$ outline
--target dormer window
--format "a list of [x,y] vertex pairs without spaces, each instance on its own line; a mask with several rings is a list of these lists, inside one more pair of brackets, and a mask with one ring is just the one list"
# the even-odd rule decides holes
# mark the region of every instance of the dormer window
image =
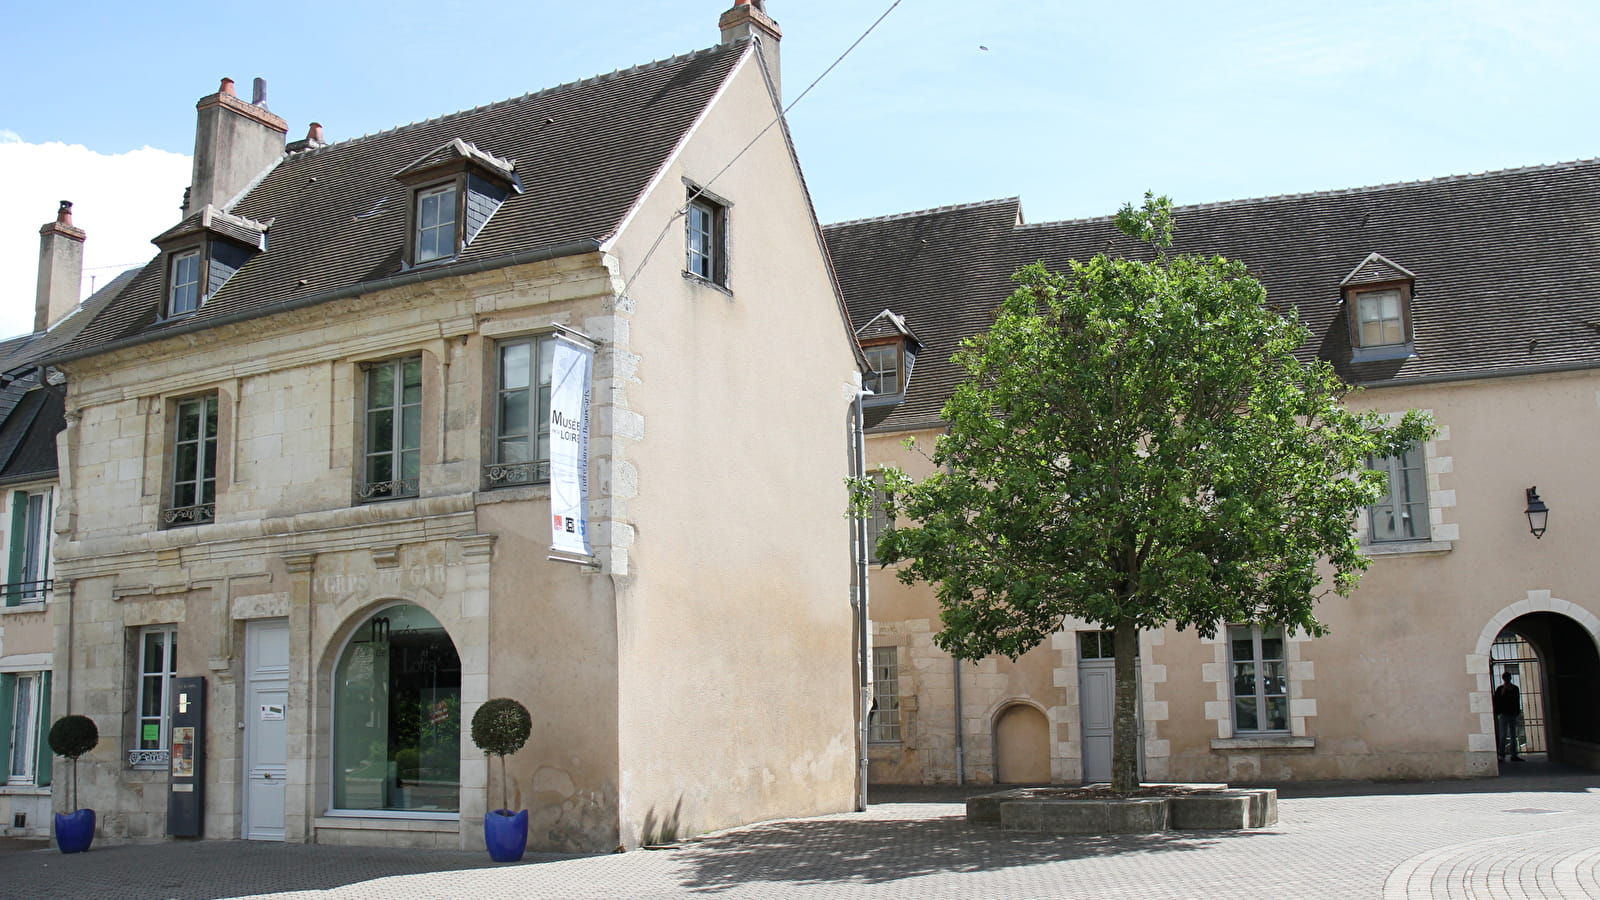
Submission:
[[456,255],[455,239],[457,220],[456,202],[457,192],[455,184],[451,183],[417,192],[416,224],[416,263],[423,263]]
[[264,251],[270,222],[261,222],[221,212],[209,204],[153,240],[167,255],[163,316],[168,319],[192,315],[203,306],[256,254]]
[[921,344],[912,333],[903,317],[886,308],[856,331],[856,336],[866,363],[862,381],[863,390],[869,392],[863,403],[869,406],[893,405],[903,400],[913,374],[916,356],[920,352]]
[[1405,328],[1401,290],[1397,287],[1379,290],[1362,291],[1353,293],[1358,331],[1358,343],[1365,348],[1405,343]]
[[903,345],[899,342],[862,348],[868,365],[868,371],[864,374],[863,387],[875,394],[894,394],[900,392],[900,376]]
[[404,255],[406,266],[422,265],[455,259],[463,252],[510,194],[521,190],[512,161],[496,158],[459,138],[432,151],[395,173],[394,177],[410,187],[409,238]]
[[199,249],[192,249],[174,254],[171,258],[169,273],[168,316],[173,317],[185,315],[199,308],[201,295],[200,286],[201,254]]
[[1347,321],[1352,347],[1352,362],[1407,359],[1416,356],[1413,343],[1411,308],[1415,277],[1413,273],[1379,254],[1371,253],[1341,284],[1347,308]]

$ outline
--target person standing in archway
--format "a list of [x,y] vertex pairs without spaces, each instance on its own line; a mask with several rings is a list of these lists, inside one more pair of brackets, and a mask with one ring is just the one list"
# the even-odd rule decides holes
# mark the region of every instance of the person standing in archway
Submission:
[[1508,670],[1502,673],[1502,684],[1493,691],[1493,705],[1497,736],[1497,757],[1502,763],[1508,758],[1513,761],[1524,761],[1519,754],[1518,740],[1518,726],[1521,713],[1520,690],[1512,681],[1512,673]]

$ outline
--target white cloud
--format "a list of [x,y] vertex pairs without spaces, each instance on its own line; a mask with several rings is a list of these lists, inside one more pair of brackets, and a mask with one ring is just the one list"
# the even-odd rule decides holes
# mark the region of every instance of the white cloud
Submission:
[[73,201],[74,224],[86,231],[84,295],[94,286],[103,286],[124,268],[145,263],[156,253],[150,239],[177,222],[183,190],[190,180],[190,157],[148,147],[120,154],[104,155],[81,145],[27,142],[11,131],[0,129],[0,170],[9,173],[6,202],[0,205],[0,332],[0,338],[32,331],[39,247],[39,227],[54,218],[60,199]]

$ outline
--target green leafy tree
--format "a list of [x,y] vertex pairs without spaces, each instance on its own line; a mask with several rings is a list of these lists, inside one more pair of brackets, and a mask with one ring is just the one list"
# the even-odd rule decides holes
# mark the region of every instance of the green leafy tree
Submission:
[[[1147,196],[1141,209],[1125,206],[1116,218],[1120,231],[1152,245],[1153,261],[1098,256],[1057,273],[1035,264],[1016,273],[1017,291],[1003,305],[991,330],[967,340],[955,358],[968,374],[943,411],[948,427],[931,452],[938,472],[917,483],[897,469],[886,472],[887,511],[902,523],[879,538],[880,560],[901,561],[900,580],[933,584],[942,609],[937,644],[962,660],[1001,653],[1014,659],[1059,630],[1068,615],[1112,631],[1115,651],[1114,790],[1137,788],[1136,650],[1139,631],[1170,625],[1211,636],[1226,622],[1274,623],[1321,635],[1313,604],[1328,593],[1346,596],[1367,564],[1351,527],[1358,512],[1383,497],[1386,479],[1366,466],[1369,457],[1395,454],[1431,433],[1429,419],[1413,410],[1396,423],[1342,405],[1349,389],[1326,363],[1295,356],[1310,336],[1291,310],[1283,315],[1266,306],[1266,292],[1239,261],[1167,254],[1174,228],[1170,200]],[[864,478],[852,483],[853,514],[869,510],[873,485]]]

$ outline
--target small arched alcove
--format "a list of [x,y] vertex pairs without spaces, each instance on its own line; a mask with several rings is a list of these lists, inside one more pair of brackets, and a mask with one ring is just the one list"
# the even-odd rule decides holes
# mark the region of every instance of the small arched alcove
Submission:
[[1050,728],[1047,716],[1034,706],[1024,703],[1014,703],[1003,708],[996,717],[994,729],[995,762],[996,768],[995,779],[997,783],[1026,784],[1048,784],[1052,779],[1050,759]]

